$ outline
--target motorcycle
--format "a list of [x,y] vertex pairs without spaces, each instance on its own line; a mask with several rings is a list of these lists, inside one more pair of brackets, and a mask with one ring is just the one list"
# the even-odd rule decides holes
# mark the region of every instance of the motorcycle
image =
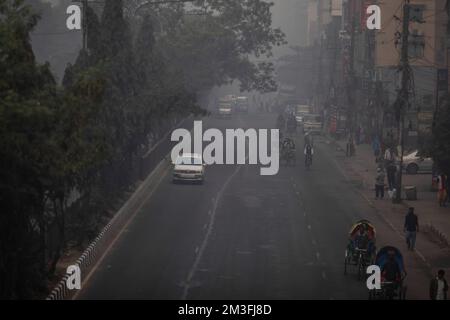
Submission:
[[305,166],[307,170],[311,170],[310,169],[312,165],[312,155],[306,155],[305,158]]

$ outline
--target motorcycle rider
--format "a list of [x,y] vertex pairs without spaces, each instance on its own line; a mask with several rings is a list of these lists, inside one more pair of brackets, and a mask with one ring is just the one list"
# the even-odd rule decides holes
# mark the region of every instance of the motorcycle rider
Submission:
[[305,164],[306,166],[309,159],[311,166],[312,164],[312,162],[314,153],[314,149],[312,145],[308,143],[305,146],[304,150],[305,160]]
[[304,144],[306,145],[308,144],[313,145],[314,143],[313,135],[309,132],[306,132],[304,136]]
[[292,139],[288,138],[285,138],[282,143],[282,149],[285,150],[295,150],[295,143]]

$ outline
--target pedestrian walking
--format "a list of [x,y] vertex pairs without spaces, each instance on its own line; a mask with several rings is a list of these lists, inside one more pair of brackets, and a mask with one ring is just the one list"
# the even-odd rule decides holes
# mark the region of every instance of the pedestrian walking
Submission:
[[447,176],[444,174],[440,174],[438,177],[438,202],[440,207],[444,207],[446,206],[447,194],[447,184],[448,184],[447,180]]
[[396,173],[397,175],[396,159],[395,155],[393,151],[390,147],[388,147],[385,152],[384,156],[385,166],[387,174],[388,182],[388,186],[390,191],[396,189]]
[[359,125],[356,130],[355,136],[356,144],[359,145],[361,141],[360,142],[361,134],[361,128]]
[[381,150],[381,145],[380,141],[378,137],[378,135],[375,135],[372,141],[372,149],[377,163],[380,156]]
[[375,187],[376,199],[384,199],[385,178],[385,174],[381,167],[378,167],[377,170],[377,174],[376,178]]
[[416,239],[417,232],[419,232],[419,227],[418,218],[416,214],[414,212],[414,208],[410,207],[412,208],[409,208],[408,213],[405,218],[404,229],[405,232],[407,245],[409,250],[413,250],[415,249]]
[[450,185],[448,177],[448,175],[446,181],[445,185],[446,195],[445,206],[447,206],[447,205],[450,201],[450,194],[449,189]]
[[354,156],[355,150],[355,146],[354,141],[352,135],[350,135],[348,139],[346,149],[346,153],[347,157],[351,157]]
[[431,280],[430,285],[430,299],[433,300],[447,300],[448,284],[445,278],[445,271],[443,270],[439,270],[437,276],[433,279]]

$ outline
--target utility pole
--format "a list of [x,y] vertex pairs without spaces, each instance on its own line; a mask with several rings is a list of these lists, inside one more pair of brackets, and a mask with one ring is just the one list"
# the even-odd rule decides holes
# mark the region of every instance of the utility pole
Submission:
[[87,15],[88,7],[88,0],[72,0],[72,2],[77,3],[81,3],[82,7],[82,18],[81,16],[82,22],[82,47],[83,51],[86,51],[87,49],[88,23]]
[[82,32],[83,40],[82,38],[83,46],[83,51],[86,51],[87,49],[87,43],[88,21],[87,17],[88,5],[88,0],[81,0],[82,2],[83,11],[82,16]]
[[349,61],[348,75],[347,84],[348,110],[348,114],[347,118],[349,122],[350,135],[353,139],[355,131],[356,119],[356,111],[354,91],[355,79],[355,43],[356,39],[355,39],[357,19],[356,0],[350,1],[351,7],[349,11],[351,15],[350,38]]
[[323,6],[322,0],[318,0],[317,8],[318,16],[318,34],[319,38],[318,41],[319,51],[318,60],[319,58],[318,67],[318,81],[316,91],[316,103],[315,108],[320,108],[322,91],[323,83],[323,65],[322,67],[323,59],[323,18],[322,14],[323,14],[322,10],[323,10],[322,6]]
[[402,200],[402,178],[405,137],[404,131],[405,123],[405,112],[409,106],[410,73],[409,56],[409,35],[410,13],[410,7],[409,0],[404,0],[403,11],[402,43],[401,54],[402,85],[397,103],[397,113],[399,129],[399,144],[401,149],[400,152],[400,167],[397,174],[397,191],[394,200],[395,203],[400,203]]

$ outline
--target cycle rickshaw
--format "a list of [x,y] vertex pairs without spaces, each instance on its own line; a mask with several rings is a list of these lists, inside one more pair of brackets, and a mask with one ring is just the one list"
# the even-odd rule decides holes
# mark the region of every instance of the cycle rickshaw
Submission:
[[381,249],[376,255],[375,264],[381,269],[381,287],[378,289],[369,290],[369,300],[392,300],[396,299],[401,300],[406,300],[406,295],[407,287],[404,283],[407,274],[404,265],[403,257],[400,251],[396,247],[388,246]]
[[349,241],[345,252],[344,269],[344,273],[346,276],[350,269],[356,270],[359,281],[366,275],[366,270],[369,265],[373,264],[375,258],[376,246],[376,231],[373,225],[368,220],[361,220],[352,226],[349,233]]

